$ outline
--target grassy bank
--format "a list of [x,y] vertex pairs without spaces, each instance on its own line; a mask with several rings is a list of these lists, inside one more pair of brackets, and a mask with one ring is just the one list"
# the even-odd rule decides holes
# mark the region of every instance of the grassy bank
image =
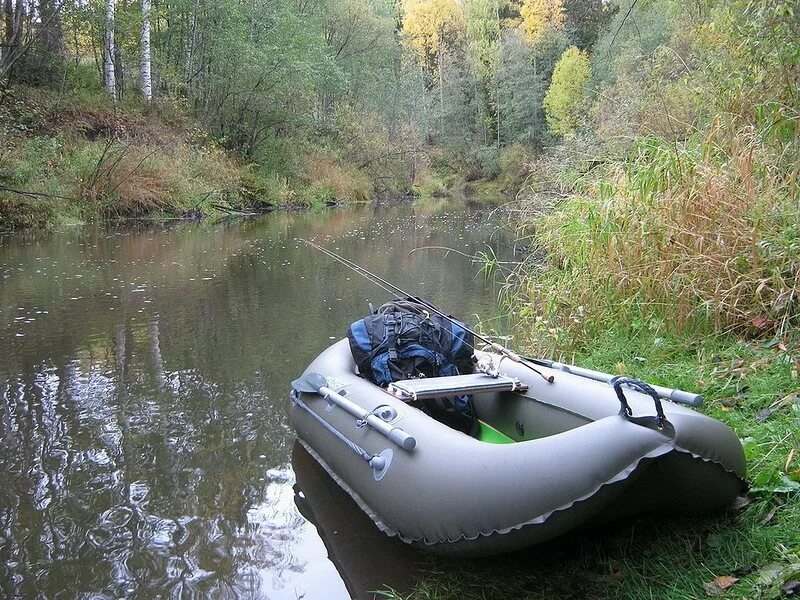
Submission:
[[178,100],[161,99],[149,108],[135,100],[111,105],[97,82],[80,80],[59,91],[17,85],[4,91],[0,107],[0,229],[67,226],[95,220],[134,218],[198,218],[287,207],[320,206],[328,202],[365,201],[378,189],[371,175],[351,163],[333,139],[313,144],[302,138],[282,140],[275,153],[281,155],[280,167],[250,163],[226,149],[222,141],[211,137]]

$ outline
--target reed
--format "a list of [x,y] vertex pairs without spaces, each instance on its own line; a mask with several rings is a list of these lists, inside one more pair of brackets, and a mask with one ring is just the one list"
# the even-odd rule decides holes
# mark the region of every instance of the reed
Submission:
[[[798,151],[776,142],[772,133],[782,116],[768,107],[760,107],[762,116],[755,125],[743,123],[736,117],[716,118],[708,129],[680,143],[651,137],[638,141],[629,160],[610,163],[547,213],[530,217],[521,227],[534,251],[506,287],[506,302],[516,311],[525,329],[536,331],[540,347],[550,340],[562,349],[579,344],[610,323],[640,324],[652,320],[668,322],[675,331],[721,331],[747,336],[783,336],[796,326],[800,317],[800,208],[797,189]],[[800,120],[793,118],[781,123],[783,137],[800,137]],[[539,196],[529,195],[521,210],[523,215],[535,213],[540,206]]]

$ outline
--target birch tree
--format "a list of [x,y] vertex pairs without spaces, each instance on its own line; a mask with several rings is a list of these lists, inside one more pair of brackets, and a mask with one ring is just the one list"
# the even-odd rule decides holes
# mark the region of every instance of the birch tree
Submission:
[[12,0],[4,0],[3,21],[3,29],[4,33],[3,42],[0,46],[0,68],[7,62],[11,52],[11,44],[13,36],[13,23],[14,13]]
[[148,104],[152,99],[151,53],[150,48],[150,26],[151,0],[142,0],[142,21],[140,45],[140,84],[142,96]]
[[105,28],[104,51],[104,61],[105,83],[108,95],[112,102],[116,102],[117,97],[115,67],[114,61],[115,51],[114,29],[115,25],[115,0],[106,0]]

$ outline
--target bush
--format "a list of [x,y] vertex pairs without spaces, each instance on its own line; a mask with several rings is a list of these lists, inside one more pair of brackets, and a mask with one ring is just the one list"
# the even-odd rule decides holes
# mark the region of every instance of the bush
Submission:
[[325,154],[319,153],[312,153],[307,158],[304,176],[309,187],[307,194],[308,199],[314,202],[320,202],[342,200],[364,201],[370,198],[373,192],[373,186],[369,177],[354,166],[337,160]]
[[[663,327],[686,332],[723,332],[746,336],[787,336],[800,322],[800,213],[797,180],[800,170],[800,105],[786,78],[795,66],[796,54],[784,49],[798,23],[780,0],[763,0],[753,3],[718,3],[699,16],[694,7],[679,1],[636,8],[639,19],[653,12],[666,18],[657,33],[647,22],[641,24],[641,35],[628,32],[619,23],[610,27],[623,47],[600,81],[595,103],[599,149],[586,136],[575,149],[576,135],[534,165],[528,178],[532,186],[522,207],[534,252],[508,289],[510,303],[542,346],[560,351],[582,345],[603,329],[614,325]],[[552,213],[541,217],[541,206],[553,207],[555,201],[540,191],[560,185]],[[652,45],[649,57],[640,55],[646,44]],[[676,98],[663,98],[667,90]]]

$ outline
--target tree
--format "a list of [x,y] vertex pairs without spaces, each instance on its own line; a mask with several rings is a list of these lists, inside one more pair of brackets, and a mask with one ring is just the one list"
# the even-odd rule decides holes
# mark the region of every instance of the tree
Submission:
[[565,27],[570,43],[583,50],[592,49],[600,31],[619,8],[619,6],[602,0],[564,0]]
[[422,65],[433,72],[440,66],[442,54],[460,42],[464,32],[464,15],[461,4],[455,0],[407,0],[403,17],[403,31],[407,45],[416,53]]
[[403,30],[408,45],[414,50],[422,64],[431,72],[435,72],[438,78],[440,113],[440,134],[444,132],[444,53],[461,42],[464,31],[464,15],[461,5],[455,0],[409,0],[406,6],[403,22]]
[[142,21],[140,47],[140,84],[142,96],[148,104],[152,99],[151,51],[150,44],[150,32],[151,0],[142,0]]
[[578,124],[581,109],[584,103],[586,88],[590,74],[590,67],[587,53],[573,46],[565,51],[556,65],[553,74],[550,86],[544,99],[544,105],[548,125],[551,132],[558,135],[564,135],[574,130]]
[[559,28],[563,26],[565,19],[563,4],[563,0],[523,0],[520,10],[521,25],[529,41],[536,43],[540,40],[548,27]]
[[524,38],[524,32],[516,28],[505,31],[497,73],[497,88],[498,102],[501,112],[501,139],[506,144],[521,142],[529,144],[542,144],[546,133],[545,118],[542,105],[547,86],[544,70],[534,68],[533,50]]
[[115,67],[114,56],[115,58],[115,41],[114,37],[115,17],[115,0],[106,0],[105,7],[105,25],[104,48],[104,64],[105,84],[108,95],[112,102],[116,102],[117,97]]
[[494,129],[498,146],[500,142],[497,103],[496,75],[501,33],[500,8],[500,0],[468,0],[466,5],[467,11],[466,34],[468,42],[467,48],[475,78],[475,83],[480,89],[477,95],[481,96],[476,103],[478,109],[477,120],[484,133],[483,145],[487,144],[489,136]]
[[12,5],[12,0],[5,0],[4,7],[5,36],[0,63],[0,79],[10,74],[13,64],[20,56],[22,52],[23,40],[23,28],[26,18],[26,6],[24,0],[18,0]]

